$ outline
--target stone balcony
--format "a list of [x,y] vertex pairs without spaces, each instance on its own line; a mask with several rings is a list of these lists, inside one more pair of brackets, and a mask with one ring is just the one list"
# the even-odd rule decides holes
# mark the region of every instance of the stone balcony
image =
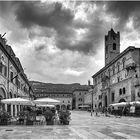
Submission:
[[127,66],[126,64],[126,70],[129,70],[137,68],[136,67],[136,65],[133,61],[131,64],[130,62]]

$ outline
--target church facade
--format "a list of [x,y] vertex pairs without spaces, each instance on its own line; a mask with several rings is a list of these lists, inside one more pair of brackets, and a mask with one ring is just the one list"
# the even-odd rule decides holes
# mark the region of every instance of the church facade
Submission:
[[122,52],[120,54],[120,34],[118,31],[116,34],[112,28],[105,37],[105,66],[92,76],[93,80],[93,108],[97,107],[98,108],[107,107],[109,104],[121,102],[140,100],[140,48],[136,48],[132,46],[130,46]]

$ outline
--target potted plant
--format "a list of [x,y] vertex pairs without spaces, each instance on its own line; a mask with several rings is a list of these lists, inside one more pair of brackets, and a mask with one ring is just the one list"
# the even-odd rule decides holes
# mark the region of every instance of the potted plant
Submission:
[[47,110],[42,114],[44,115],[46,119],[47,125],[53,125],[53,121],[54,117],[55,114],[50,110],[49,109]]
[[70,111],[66,110],[61,110],[59,113],[60,124],[69,125],[70,119],[70,115],[71,115]]
[[32,110],[31,112],[28,112],[27,117],[26,125],[33,125],[33,123],[35,119],[35,114]]
[[5,111],[0,111],[0,125],[7,125],[11,117],[12,116],[8,115],[10,114]]
[[24,124],[24,120],[26,120],[27,116],[27,112],[25,111],[20,111],[18,116],[19,118],[19,124]]

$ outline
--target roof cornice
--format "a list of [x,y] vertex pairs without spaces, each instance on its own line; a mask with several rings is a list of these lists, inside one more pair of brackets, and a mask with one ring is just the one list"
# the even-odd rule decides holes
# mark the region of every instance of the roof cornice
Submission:
[[114,63],[125,54],[131,50],[138,49],[140,48],[135,48],[134,46],[130,46],[126,49],[112,60],[112,61],[105,66],[92,76],[92,78],[94,78],[102,72],[109,67]]

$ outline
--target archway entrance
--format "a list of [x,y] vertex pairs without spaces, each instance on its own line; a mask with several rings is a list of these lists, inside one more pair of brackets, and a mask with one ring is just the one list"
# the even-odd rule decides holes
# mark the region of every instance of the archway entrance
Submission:
[[56,109],[59,110],[60,110],[60,105],[56,105]]
[[70,105],[67,105],[67,109],[70,110]]
[[107,95],[105,95],[105,107],[107,107]]
[[123,99],[123,98],[119,100],[119,103],[124,102],[126,102],[125,99]]
[[102,107],[102,103],[101,102],[98,104],[98,108],[101,108]]
[[64,110],[62,109],[66,109],[66,105],[61,105],[61,109]]

